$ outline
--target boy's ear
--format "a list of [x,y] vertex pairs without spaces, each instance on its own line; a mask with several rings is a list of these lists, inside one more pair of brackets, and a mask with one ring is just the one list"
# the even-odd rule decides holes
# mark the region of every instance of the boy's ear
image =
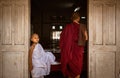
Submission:
[[32,37],[30,40],[32,41]]

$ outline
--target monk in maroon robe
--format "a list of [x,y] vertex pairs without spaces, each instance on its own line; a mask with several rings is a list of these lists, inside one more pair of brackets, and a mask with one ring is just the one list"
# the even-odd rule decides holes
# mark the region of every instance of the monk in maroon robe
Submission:
[[74,78],[80,78],[80,74],[82,70],[83,58],[83,54],[85,42],[87,39],[87,32],[85,28],[82,24],[79,23],[80,17],[79,13],[73,13],[72,18],[71,16],[72,22],[72,23],[66,25],[62,32],[60,36],[60,42],[61,58],[61,65],[63,74],[65,77]]

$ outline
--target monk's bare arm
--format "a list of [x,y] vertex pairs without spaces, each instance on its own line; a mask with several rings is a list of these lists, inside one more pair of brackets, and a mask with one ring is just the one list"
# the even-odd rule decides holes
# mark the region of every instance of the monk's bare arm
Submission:
[[85,37],[87,41],[88,39],[88,34],[86,29],[85,31]]

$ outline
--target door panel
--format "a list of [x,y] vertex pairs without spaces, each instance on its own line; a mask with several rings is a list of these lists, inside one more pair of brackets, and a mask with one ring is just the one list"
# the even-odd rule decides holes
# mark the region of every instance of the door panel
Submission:
[[[23,78],[23,71],[22,73],[23,69],[23,52],[3,52],[2,57],[3,55],[2,59],[3,58],[2,60],[4,60],[3,63],[3,70],[2,68],[3,72],[3,78]],[[15,74],[14,75],[14,73],[15,73]]]
[[120,0],[89,0],[89,33],[89,78],[119,78],[120,72],[120,61],[119,63],[120,57],[120,37],[118,36],[120,29]]
[[30,35],[29,28],[30,30],[29,23],[29,9],[27,8],[30,8],[28,4],[30,2],[27,0],[0,0],[0,78],[28,78],[28,55],[29,39],[29,33]]

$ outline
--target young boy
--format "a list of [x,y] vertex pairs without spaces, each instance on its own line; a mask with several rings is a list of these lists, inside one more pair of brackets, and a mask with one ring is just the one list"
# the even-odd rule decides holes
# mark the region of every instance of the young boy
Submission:
[[49,74],[50,72],[50,68],[51,64],[55,62],[55,56],[50,52],[45,52],[41,45],[40,43],[39,45],[39,38],[38,34],[33,34],[31,37],[32,44],[29,51],[29,70],[31,74],[32,78],[44,78],[44,76]]

